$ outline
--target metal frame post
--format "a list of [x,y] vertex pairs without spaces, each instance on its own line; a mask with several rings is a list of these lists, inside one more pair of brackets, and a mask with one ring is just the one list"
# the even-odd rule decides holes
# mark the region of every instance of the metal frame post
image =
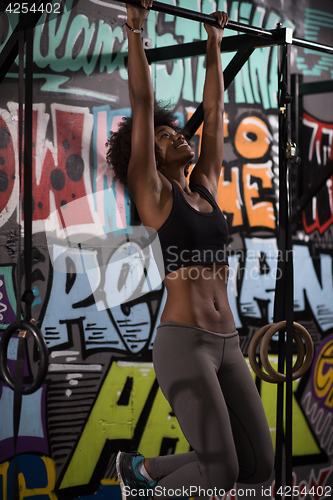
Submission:
[[[291,96],[288,91],[290,87],[290,54],[291,44],[286,43],[281,49],[280,54],[279,85],[279,231],[278,238],[279,260],[278,265],[281,276],[277,279],[276,286],[274,309],[274,323],[286,319],[286,340],[284,330],[279,332],[279,347],[278,368],[280,372],[284,372],[284,365],[286,365],[286,385],[279,383],[278,392],[276,424],[277,429],[276,438],[276,485],[275,495],[282,500],[284,493],[283,485],[292,487],[292,369],[293,347],[293,276],[292,231],[291,162],[287,154],[287,146],[290,141],[290,110]],[[286,423],[285,434],[283,428],[284,414]],[[285,466],[283,471],[283,461]]]
[[34,28],[41,17],[43,13],[42,8],[39,12],[38,8],[48,1],[46,0],[37,0],[35,12],[32,12],[21,15],[18,22],[6,44],[0,53],[0,84],[2,82],[13,63],[14,63],[15,59],[19,53],[19,43],[20,35],[22,32],[26,33],[26,29]]

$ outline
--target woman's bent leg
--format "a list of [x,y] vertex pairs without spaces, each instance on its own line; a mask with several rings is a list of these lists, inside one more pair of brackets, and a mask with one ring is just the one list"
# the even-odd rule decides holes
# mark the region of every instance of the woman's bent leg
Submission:
[[224,335],[214,335],[199,329],[167,324],[159,328],[154,345],[153,357],[156,374],[162,391],[169,402],[178,420],[184,435],[191,445],[195,453],[184,454],[182,458],[184,465],[171,472],[174,463],[171,457],[168,464],[164,469],[164,456],[149,460],[153,478],[159,478],[169,471],[158,483],[158,487],[165,488],[166,494],[161,497],[168,497],[167,490],[180,491],[179,497],[184,496],[184,489],[197,488],[197,492],[192,490],[190,496],[198,496],[199,487],[203,490],[201,495],[205,495],[207,490],[213,488],[226,491],[232,488],[238,476],[238,461],[228,411],[217,375],[224,356],[225,342],[233,337],[238,338],[238,334]]
[[247,364],[241,351],[230,343],[230,349],[226,348],[225,353],[228,363],[222,365],[218,374],[221,386],[229,412],[235,446],[237,453],[240,471],[238,481],[247,484],[253,484],[265,482],[271,475],[274,465],[274,454],[272,441],[266,417],[260,397]]

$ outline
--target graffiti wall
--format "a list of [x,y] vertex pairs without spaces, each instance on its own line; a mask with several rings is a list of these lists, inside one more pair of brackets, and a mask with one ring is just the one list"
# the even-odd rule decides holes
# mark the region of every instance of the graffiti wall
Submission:
[[[34,30],[33,181],[33,209],[32,314],[44,335],[49,351],[49,370],[43,386],[32,395],[23,396],[20,424],[15,455],[13,416],[13,392],[0,377],[0,499],[12,499],[15,473],[18,478],[20,499],[27,497],[50,499],[103,498],[121,499],[115,471],[115,456],[119,449],[139,451],[148,456],[189,451],[189,446],[158,387],[151,360],[152,345],[166,297],[164,285],[155,278],[154,264],[143,228],[139,225],[129,193],[114,177],[105,160],[105,141],[122,117],[130,114],[126,65],[127,41],[124,27],[126,7],[116,1],[70,0],[50,3]],[[279,211],[277,69],[278,47],[257,48],[226,92],[225,153],[219,188],[219,202],[229,224],[230,236],[228,248],[230,268],[229,298],[246,360],[251,338],[261,325],[272,322],[280,251],[277,244]],[[294,382],[293,413],[294,498],[319,500],[333,495],[333,178],[329,179],[297,217],[293,239],[295,320],[305,326],[311,335],[316,349],[312,368],[303,378]],[[19,240],[24,222],[19,176],[18,58],[0,86],[0,331],[16,320],[19,280],[24,291],[25,272]],[[276,1],[192,0],[162,0],[167,3],[208,13],[225,9],[235,21],[273,30],[278,23],[293,30],[296,37],[333,46],[333,8],[331,0]],[[333,155],[333,95],[329,94],[304,97],[301,121],[300,164],[293,167],[298,176],[300,196]],[[151,73],[157,99],[170,101],[181,126],[187,122],[201,101],[205,72],[204,56],[151,64]],[[204,28],[198,23],[151,11],[144,35],[145,47],[161,47],[206,39]],[[333,56],[293,47],[291,69],[306,81],[324,81],[333,79]],[[277,386],[256,380],[275,444]],[[18,21],[19,11],[12,2],[10,10],[0,12],[0,49],[4,48]],[[29,383],[36,372],[36,352],[28,348],[25,364],[25,383]],[[255,498],[275,498],[274,477],[254,490]],[[15,371],[18,339],[14,336],[8,347],[8,364]],[[131,268],[127,260],[136,252],[142,256],[146,266]],[[237,486],[223,500],[253,494]],[[273,338],[269,359],[277,367],[277,342]],[[200,128],[193,139],[196,155],[200,151]],[[223,67],[227,66],[235,53],[222,54]],[[150,287],[144,277],[146,268],[151,274]],[[225,37],[237,34],[226,29]]]

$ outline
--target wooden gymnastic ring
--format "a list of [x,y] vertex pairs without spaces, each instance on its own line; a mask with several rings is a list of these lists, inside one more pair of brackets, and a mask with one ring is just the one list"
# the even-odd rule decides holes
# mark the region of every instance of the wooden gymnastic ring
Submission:
[[[295,380],[303,376],[311,365],[314,354],[314,349],[312,340],[310,335],[304,327],[298,323],[294,322],[293,324],[294,330],[293,334],[298,348],[298,357],[295,365],[292,370],[293,372],[292,379]],[[286,382],[286,375],[276,371],[269,362],[268,357],[268,348],[270,340],[275,333],[286,328],[286,321],[282,321],[276,324],[272,324],[269,329],[265,332],[266,334],[263,339],[260,348],[260,358],[265,369],[269,374],[277,383]],[[303,364],[304,356],[304,346],[300,348],[301,337],[305,343],[305,350],[306,356],[305,361]],[[296,341],[297,336],[298,340]],[[300,353],[300,349],[302,349]]]
[[274,322],[273,324],[269,324],[264,326],[256,332],[251,341],[248,350],[248,355],[251,366],[255,374],[261,379],[267,382],[272,383],[276,383],[275,378],[270,375],[265,373],[261,368],[257,362],[256,357],[256,350],[260,340],[265,334],[271,326],[275,326]]
[[[276,372],[272,375],[272,368],[268,360],[268,354],[267,357],[267,364],[264,352],[264,362],[261,356],[261,359],[264,367],[268,373],[263,372],[256,360],[256,350],[260,340],[270,328],[276,326],[276,324],[268,324],[261,328],[253,337],[249,346],[248,355],[251,366],[256,375],[263,380],[270,383],[276,383],[280,382],[281,378],[280,376],[285,377],[282,373]],[[300,376],[298,370],[303,366],[303,362],[305,354],[305,347],[302,341],[303,336],[299,334],[297,330],[294,330],[294,337],[297,349],[298,356],[295,364],[292,370],[299,376]],[[307,359],[311,360],[307,362],[311,365],[313,354],[313,346],[311,338],[307,331],[300,325],[296,324],[299,327],[310,340],[311,342],[311,347],[309,344],[309,355]]]
[[304,359],[306,355],[306,348],[304,342],[302,341],[302,337],[295,328],[295,322],[294,325],[293,338],[294,338],[297,350],[297,357],[296,362],[292,369],[293,373],[300,369],[303,365]]

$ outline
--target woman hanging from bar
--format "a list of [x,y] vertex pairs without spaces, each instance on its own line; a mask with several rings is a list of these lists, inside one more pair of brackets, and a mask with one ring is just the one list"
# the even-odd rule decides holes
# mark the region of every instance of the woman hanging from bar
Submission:
[[[223,156],[223,132],[224,90],[220,48],[224,27],[228,21],[227,13],[214,13],[220,27],[205,25],[207,35],[206,77],[203,96],[204,122],[200,157],[190,176],[188,183],[185,173],[194,156],[192,149],[179,130],[171,113],[155,106],[150,74],[141,39],[142,27],[152,5],[152,0],[141,0],[142,7],[127,5],[128,61],[129,89],[133,118],[127,118],[109,140],[108,161],[112,164],[117,178],[128,185],[143,224],[157,231],[164,256],[165,276],[164,281],[167,292],[167,299],[153,347],[153,362],[160,387],[178,420],[181,428],[193,451],[181,454],[144,458],[141,454],[120,452],[117,457],[117,469],[124,500],[133,497],[149,497],[154,489],[154,498],[163,498],[205,495],[209,489],[216,488],[215,492],[229,491],[237,481],[247,484],[261,483],[269,479],[273,468],[273,451],[271,437],[259,394],[239,346],[239,339],[227,296],[228,262],[226,251],[228,232],[226,221],[218,206],[217,191]],[[127,145],[128,136],[132,142]]]

